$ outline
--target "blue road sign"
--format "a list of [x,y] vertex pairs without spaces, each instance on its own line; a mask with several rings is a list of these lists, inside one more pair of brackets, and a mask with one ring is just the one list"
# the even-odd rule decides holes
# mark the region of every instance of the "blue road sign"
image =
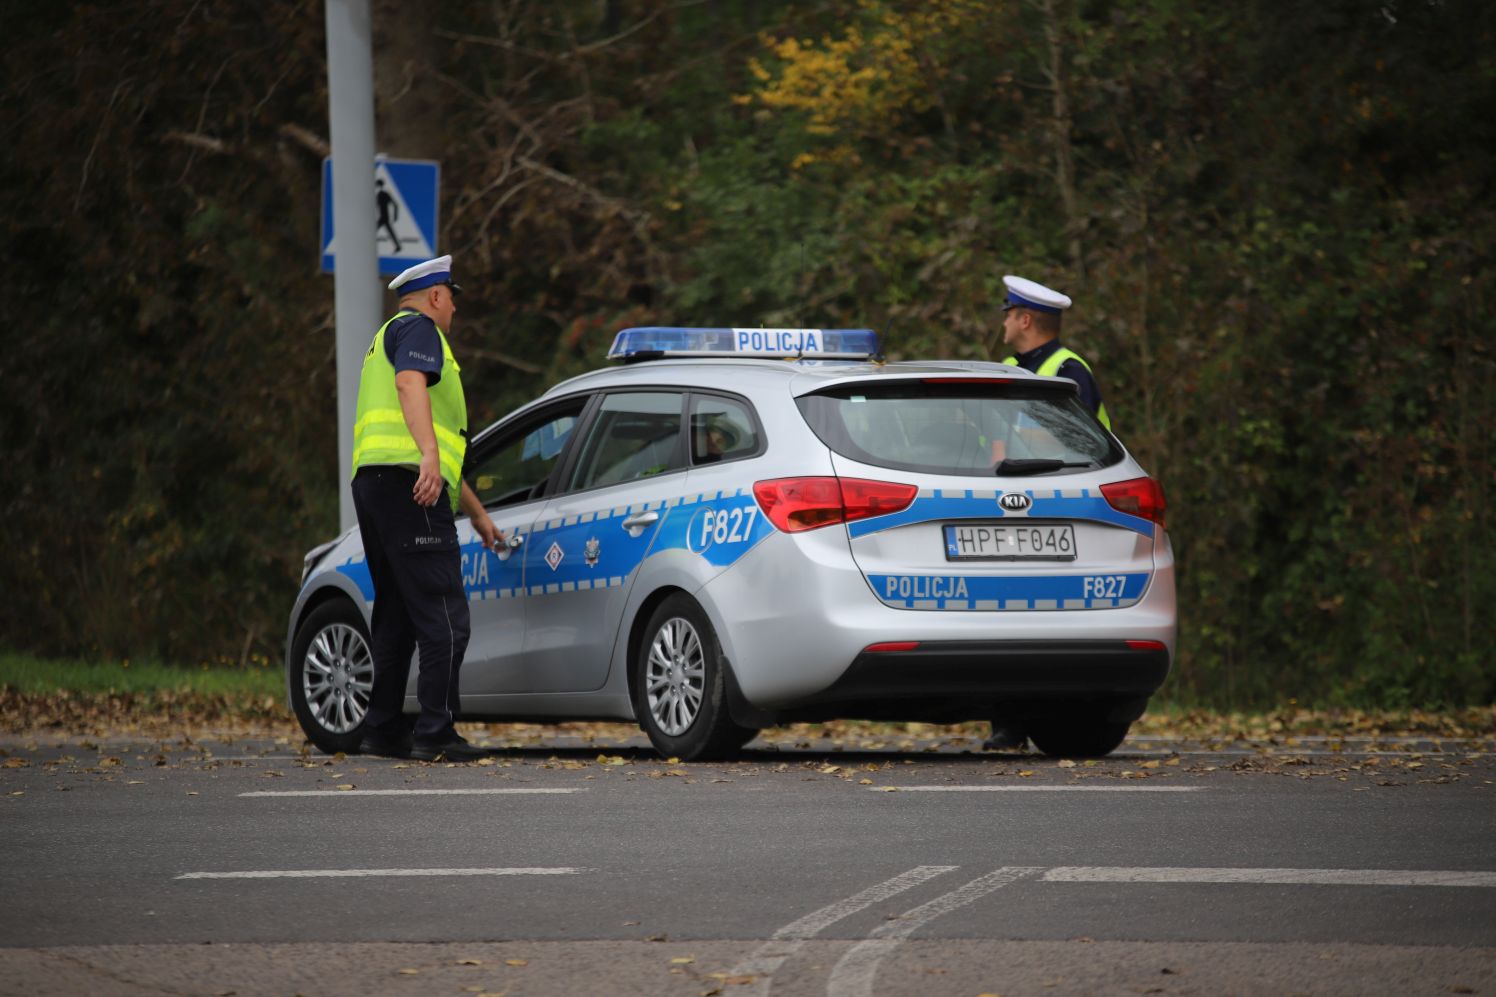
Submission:
[[[395,275],[412,265],[437,256],[437,241],[440,164],[436,161],[375,158],[376,199],[370,210],[376,214],[376,233],[380,274]],[[322,180],[321,267],[323,272],[334,273],[336,251],[334,230],[331,157],[323,161]]]

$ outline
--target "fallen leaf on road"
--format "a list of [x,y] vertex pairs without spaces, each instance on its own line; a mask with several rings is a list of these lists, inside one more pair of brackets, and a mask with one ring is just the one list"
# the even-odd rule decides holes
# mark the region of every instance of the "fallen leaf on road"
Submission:
[[413,976],[419,974],[419,970],[414,968],[402,968],[397,970],[399,975]]
[[350,791],[356,788],[355,784],[339,784],[336,788],[341,791]]
[[1028,778],[1032,777],[1036,773],[1032,770],[1022,770],[1017,773],[1021,777]]
[[1056,763],[1059,768],[1073,768],[1077,766],[1077,764],[1074,760],[1068,759],[1063,759]]
[[515,967],[523,967],[528,965],[528,959],[512,958],[505,960],[505,965]]
[[627,760],[621,756],[613,755],[615,756],[598,755],[596,761],[601,764],[611,766],[618,766],[626,764]]
[[482,966],[482,961],[475,959],[460,959],[456,961],[456,965],[469,966]]
[[13,757],[7,759],[2,766],[6,768],[13,768],[28,767],[30,763],[26,758]]
[[690,956],[686,956],[682,957],[675,957],[670,960],[672,965],[684,965],[694,963],[694,957]]

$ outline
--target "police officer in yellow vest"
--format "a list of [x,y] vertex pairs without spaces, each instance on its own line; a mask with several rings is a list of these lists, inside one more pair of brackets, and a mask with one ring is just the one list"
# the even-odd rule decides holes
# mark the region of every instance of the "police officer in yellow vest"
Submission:
[[1003,342],[1014,351],[1001,362],[1045,376],[1061,376],[1077,382],[1081,401],[1109,431],[1111,424],[1102,400],[1100,390],[1088,364],[1075,352],[1061,345],[1058,339],[1063,311],[1071,306],[1072,300],[1068,296],[1031,280],[1008,274],[1003,279],[1007,292],[1005,305]]
[[[1007,274],[1003,279],[1007,290],[1004,312],[1004,343],[1015,352],[1001,361],[1041,375],[1066,377],[1077,382],[1081,401],[1109,431],[1111,426],[1097,383],[1086,361],[1059,342],[1062,313],[1073,304],[1068,296],[1029,279]],[[1023,747],[1027,741],[1027,734],[1015,719],[993,718],[991,734],[982,746],[990,750]]]
[[[469,611],[463,585],[455,516],[460,508],[488,548],[504,540],[461,474],[467,449],[467,414],[459,369],[447,340],[460,288],[452,280],[450,255],[407,268],[388,285],[399,297],[399,311],[377,331],[363,361],[354,431],[352,493],[367,562],[375,593],[371,629],[374,681],[360,751],[366,754],[464,762],[487,754],[458,736],[453,721],[459,702],[459,674],[470,632]],[[402,711],[412,653],[419,650],[417,693],[420,711],[413,723]]]

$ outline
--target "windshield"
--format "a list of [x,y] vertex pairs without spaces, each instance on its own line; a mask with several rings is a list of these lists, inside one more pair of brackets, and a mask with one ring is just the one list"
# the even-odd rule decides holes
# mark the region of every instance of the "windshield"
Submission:
[[[1116,443],[1070,392],[1023,384],[902,381],[893,383],[845,385],[797,399],[800,410],[815,433],[836,453],[863,463],[897,469],[949,475],[993,475],[1001,462],[1010,461],[1003,473],[1059,473],[1072,469],[1103,467],[1121,460],[1123,453]],[[1017,461],[1043,461],[1018,472],[1013,471]]]

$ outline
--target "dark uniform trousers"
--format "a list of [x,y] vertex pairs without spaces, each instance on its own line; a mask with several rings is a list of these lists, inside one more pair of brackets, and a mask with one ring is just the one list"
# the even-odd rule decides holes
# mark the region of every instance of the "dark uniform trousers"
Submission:
[[459,673],[470,635],[470,616],[461,576],[461,562],[454,517],[446,488],[433,506],[423,507],[411,497],[418,473],[398,466],[365,466],[357,470],[352,482],[353,500],[375,594],[371,630],[374,677],[366,728],[389,736],[402,737],[411,727],[402,710],[413,650],[419,650],[417,697],[421,708],[412,733],[418,741],[444,741],[454,734],[453,718],[459,707]]

